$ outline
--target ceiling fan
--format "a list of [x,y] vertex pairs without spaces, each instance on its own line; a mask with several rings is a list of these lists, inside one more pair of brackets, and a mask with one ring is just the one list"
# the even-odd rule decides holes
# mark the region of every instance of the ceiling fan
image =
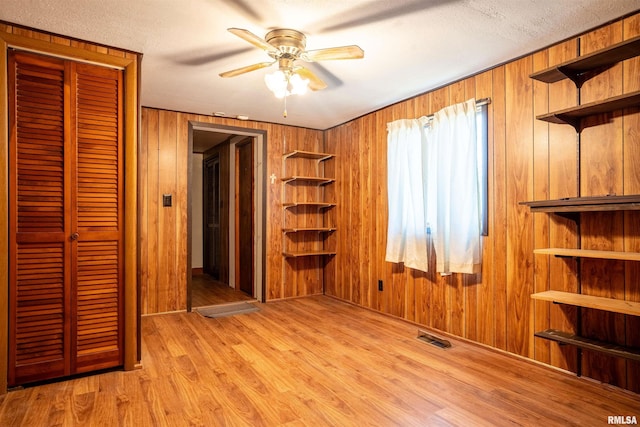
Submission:
[[280,88],[280,94],[271,86],[268,75],[265,79],[267,85],[279,97],[295,93],[297,82],[304,81],[304,87],[315,91],[324,89],[328,86],[309,69],[297,64],[298,60],[309,62],[346,59],[359,59],[364,57],[364,52],[358,45],[353,45],[312,50],[305,50],[306,44],[306,37],[302,32],[291,29],[279,28],[269,31],[263,39],[247,30],[238,28],[229,28],[228,31],[255,46],[266,51],[273,61],[268,62],[261,62],[218,74],[222,77],[232,77],[271,66],[277,62],[280,74],[276,78],[283,84]]

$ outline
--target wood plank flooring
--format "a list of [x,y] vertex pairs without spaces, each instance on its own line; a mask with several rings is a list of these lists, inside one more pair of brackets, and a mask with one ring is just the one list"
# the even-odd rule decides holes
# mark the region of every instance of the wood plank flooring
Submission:
[[207,275],[194,275],[192,278],[192,307],[198,307],[221,304],[239,301],[254,300],[251,296],[243,292],[230,287],[226,284],[213,279]]
[[349,426],[353,425],[400,426],[450,425],[471,426],[523,425],[528,426],[606,425],[610,415],[640,416],[640,395],[579,378],[490,350],[449,338],[454,347],[444,350],[418,340],[416,326],[324,296],[318,296],[259,304],[261,310],[254,313],[210,320],[195,313],[171,313],[143,318],[143,369],[129,372],[113,372],[13,391],[0,398],[0,425],[7,426],[291,426]]

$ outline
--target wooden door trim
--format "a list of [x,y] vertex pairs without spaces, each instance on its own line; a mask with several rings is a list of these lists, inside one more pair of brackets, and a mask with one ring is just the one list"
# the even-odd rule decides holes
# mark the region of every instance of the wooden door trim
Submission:
[[[139,119],[140,115],[139,94],[139,68],[140,56],[136,54],[127,54],[123,57],[85,50],[78,48],[36,39],[0,32],[0,81],[8,82],[7,56],[8,49],[13,48],[83,62],[89,62],[124,69],[124,113],[123,122],[125,130],[123,143],[124,155],[125,207],[124,222],[124,350],[124,369],[129,370],[140,367],[140,340],[137,274],[138,209],[137,204],[137,144],[139,137]],[[5,82],[0,88],[0,172],[0,212],[0,253],[8,254],[8,183],[9,162],[8,158],[9,140],[8,107],[8,88]],[[8,279],[9,273],[8,256],[0,257],[0,313],[4,313],[0,318],[0,342],[8,343]],[[0,349],[0,395],[7,392],[8,347],[4,344]]]
[[[238,153],[241,148],[248,145],[251,146],[251,199],[251,210],[252,228],[255,227],[254,221],[255,215],[255,204],[254,200],[255,184],[255,177],[253,165],[254,161],[253,145],[254,141],[254,137],[250,137],[234,144],[234,153],[235,164],[234,173],[236,174],[234,194],[235,204],[234,214],[235,218],[234,224],[235,228],[234,236],[236,241],[234,246],[235,250],[234,252],[235,261],[234,265],[235,269],[235,279],[234,290],[241,290],[241,286],[239,278],[241,269],[239,261],[240,255],[240,246],[239,241],[240,229],[239,188],[239,183],[240,157]],[[252,255],[251,276],[252,282],[252,288],[251,297],[255,296],[255,255],[254,244],[251,245]]]
[[[257,162],[257,168],[255,177],[256,193],[255,209],[257,209],[256,228],[260,227],[261,243],[256,246],[255,260],[256,264],[255,277],[256,291],[256,299],[262,302],[266,302],[267,289],[266,268],[267,261],[266,257],[267,203],[267,131],[253,128],[239,127],[193,120],[188,120],[188,143],[187,188],[191,189],[193,177],[192,163],[193,159],[193,130],[201,130],[253,137],[256,144]],[[188,191],[187,200],[187,266],[186,271],[190,273],[192,266],[192,256],[191,252],[192,234],[191,191]],[[191,312],[191,275],[186,273],[187,293],[187,311]]]

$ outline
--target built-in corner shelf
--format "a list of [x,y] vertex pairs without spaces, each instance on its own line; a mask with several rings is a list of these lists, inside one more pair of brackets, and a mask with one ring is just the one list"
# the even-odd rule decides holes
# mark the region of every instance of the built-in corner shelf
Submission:
[[296,228],[286,228],[282,229],[283,233],[289,233],[308,232],[327,233],[332,232],[336,230],[336,228],[328,227],[298,227]]
[[[325,177],[325,162],[336,156],[328,153],[300,150],[293,150],[283,154],[283,204],[283,209],[292,209],[284,215],[283,238],[283,257],[288,258],[293,258],[319,256],[323,257],[334,256],[336,252],[327,248],[329,245],[327,236],[336,231],[336,228],[323,225],[329,223],[328,219],[327,210],[337,205],[326,201],[326,186],[335,182],[334,178]],[[302,238],[291,236],[300,233],[305,240],[312,232],[316,241],[312,244],[319,249],[306,250],[296,250],[287,246],[293,246]],[[297,192],[296,183],[300,183],[306,187],[303,194]],[[293,167],[293,175],[286,175],[289,162]],[[319,226],[297,226],[297,224],[322,224]],[[309,191],[308,186],[317,186],[317,191]],[[287,221],[293,222],[295,225],[287,225]],[[296,201],[299,196],[304,201]]]
[[589,103],[537,116],[536,118],[543,121],[559,124],[568,124],[574,127],[577,132],[581,132],[585,126],[586,120],[594,116],[634,107],[640,107],[640,91],[634,92],[613,97],[603,100]]
[[595,250],[562,248],[543,248],[532,251],[536,254],[542,254],[553,255],[557,257],[588,258],[607,259],[629,261],[640,261],[640,253],[634,252],[607,251]]
[[559,291],[550,290],[533,294],[531,296],[532,299],[555,302],[556,303],[577,306],[636,316],[640,316],[640,302],[636,302],[610,298]]
[[335,182],[335,179],[331,178],[327,178],[314,176],[290,176],[282,178],[282,182],[288,183],[297,181],[300,182],[306,182],[315,184],[320,185],[324,185],[329,184]]
[[566,198],[551,200],[531,201],[521,202],[520,204],[529,206],[532,212],[569,213],[575,213],[591,211],[607,211],[630,210],[640,210],[640,195],[626,195],[622,196],[608,195],[610,196],[580,197]]
[[284,251],[282,256],[289,258],[293,258],[313,256],[331,256],[336,255],[336,251],[319,250],[321,251],[304,251],[298,252]]
[[321,153],[308,151],[298,150],[294,150],[283,155],[283,157],[285,160],[289,158],[302,158],[320,161],[324,161],[335,157],[335,154]]
[[562,63],[544,70],[531,74],[530,78],[546,83],[553,83],[567,78],[573,81],[578,88],[586,81],[619,62],[640,55],[640,36],[637,36],[606,48]]
[[283,203],[283,207],[286,208],[309,207],[315,207],[319,209],[326,209],[331,208],[336,206],[336,204],[334,203],[318,202],[286,202],[288,203]]

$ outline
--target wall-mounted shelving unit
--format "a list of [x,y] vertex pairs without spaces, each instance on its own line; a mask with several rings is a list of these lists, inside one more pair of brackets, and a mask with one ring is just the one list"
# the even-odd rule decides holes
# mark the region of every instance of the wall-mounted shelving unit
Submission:
[[[531,297],[537,300],[548,301],[558,304],[564,304],[584,308],[594,309],[629,315],[640,316],[640,302],[636,302],[567,292],[550,290],[533,294]],[[574,345],[580,348],[600,352],[617,357],[640,361],[640,349],[627,347],[597,340],[585,338],[578,335],[553,329],[547,329],[547,330],[536,332],[534,336],[559,342],[563,344],[567,344]]]
[[592,211],[640,210],[640,195],[613,196],[589,197],[577,197],[552,200],[530,201],[521,203],[530,207],[531,212],[571,213],[576,213]]
[[[582,349],[599,352],[612,356],[640,361],[640,349],[626,347],[581,336],[581,309],[600,310],[627,315],[640,316],[640,302],[581,294],[581,278],[578,274],[578,293],[551,290],[531,294],[532,299],[578,307],[576,334],[552,329],[536,332],[535,336],[564,344],[575,345],[578,349],[578,355],[580,359]],[[532,79],[547,83],[552,83],[568,78],[574,82],[579,91],[583,83],[610,68],[618,62],[640,55],[640,36],[639,36],[530,75]],[[594,212],[634,210],[640,210],[640,195],[612,196],[578,197],[550,200],[520,202],[530,207],[531,212],[550,213],[566,217],[574,221],[579,225],[581,216]],[[567,124],[573,127],[578,134],[578,163],[580,152],[580,134],[585,127],[599,125],[603,121],[593,120],[597,116],[618,111],[623,115],[626,108],[640,107],[640,91],[630,93],[537,116],[537,119],[558,124]],[[630,252],[590,250],[577,248],[544,248],[534,250],[534,253],[574,258],[579,262],[581,258],[594,258],[635,262],[640,261],[640,253]],[[581,374],[581,365],[579,360],[577,375]],[[578,227],[578,237],[580,237],[580,227]]]
[[530,78],[546,83],[554,83],[567,78],[572,80],[579,89],[584,82],[606,70],[621,61],[640,55],[640,36],[638,36],[613,45],[605,49],[573,59],[541,71],[531,74]]
[[613,260],[636,261],[640,261],[640,253],[631,252],[608,251],[579,249],[557,248],[545,248],[543,249],[535,249],[533,253],[552,255],[559,257],[586,258],[608,259]]
[[589,339],[581,336],[553,329],[549,329],[544,331],[536,332],[534,336],[554,341],[563,344],[573,345],[579,348],[603,353],[611,356],[624,358],[632,360],[640,361],[640,349],[633,349],[598,340]]
[[[593,53],[579,57],[530,75],[532,79],[547,83],[553,83],[567,78],[573,81],[579,90],[583,83],[613,66],[619,62],[640,55],[640,35]],[[537,116],[537,119],[553,123],[572,125],[580,133],[583,129],[588,119],[594,116],[634,107],[640,106],[640,90],[632,93],[622,95]]]
[[[286,224],[286,214],[283,229],[283,257],[288,258],[315,256],[329,256],[336,255],[335,251],[326,248],[326,236],[336,231],[336,228],[327,225],[326,211],[336,206],[336,203],[325,201],[325,194],[322,187],[334,183],[336,179],[325,177],[323,163],[334,158],[334,154],[298,150],[294,150],[283,155],[283,209],[294,211],[296,225],[290,226]],[[321,243],[322,248],[310,250],[289,250],[290,242],[288,235],[296,235],[303,238],[313,233]],[[298,160],[309,163],[315,162],[314,175],[299,175],[295,173],[288,175],[287,170],[292,167],[287,163]],[[304,200],[297,200],[298,195],[293,191],[288,191],[299,185],[316,187],[317,191],[305,192]],[[305,216],[311,214],[320,216],[322,225],[314,226],[298,226],[297,224],[306,223]],[[293,167],[294,173],[301,169]],[[314,198],[310,198],[309,194],[314,194]],[[295,200],[287,200],[291,196]]]
[[539,300],[551,301],[551,302],[571,305],[620,313],[625,314],[640,316],[640,302],[636,302],[589,295],[578,294],[567,292],[550,290],[533,294],[532,298]]
[[573,107],[538,116],[536,118],[547,122],[561,124],[568,124],[574,127],[577,132],[581,132],[586,126],[588,120],[592,117],[616,111],[640,106],[640,91],[622,95]]
[[[628,210],[640,210],[640,195],[623,196],[581,197],[555,200],[523,202],[521,203],[529,206],[532,212],[554,213],[565,216],[579,223],[581,213]],[[640,302],[629,301],[561,291],[550,290],[531,294],[532,299],[574,306],[579,310],[583,308],[594,309],[629,315],[640,316]],[[580,335],[580,320],[576,326],[577,333],[571,333],[554,329],[549,329],[534,333],[537,337],[575,346],[580,349],[595,351],[612,356],[635,360],[640,360],[640,349],[622,346],[603,341],[586,338]],[[590,258],[629,261],[640,261],[640,253],[634,252],[591,250],[575,248],[542,248],[534,250],[534,253],[577,259]],[[582,371],[578,367],[578,375]]]

